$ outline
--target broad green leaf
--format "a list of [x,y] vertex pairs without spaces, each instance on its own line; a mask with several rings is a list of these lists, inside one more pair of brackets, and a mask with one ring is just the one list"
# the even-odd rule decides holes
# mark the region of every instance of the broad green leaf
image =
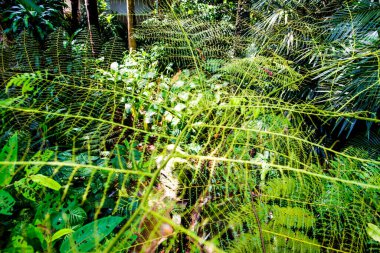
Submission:
[[380,242],[380,228],[377,226],[371,223],[368,223],[368,225],[367,232],[370,237],[378,242]]
[[61,185],[59,183],[52,179],[41,174],[36,174],[38,175],[34,175],[30,176],[31,180],[36,183],[54,190],[57,191],[61,188]]
[[5,186],[9,184],[12,180],[14,174],[15,166],[12,162],[16,162],[17,160],[18,146],[18,137],[16,132],[8,141],[7,143],[2,149],[0,153],[0,161],[1,161],[5,162],[11,162],[5,165],[0,165],[0,186]]
[[42,11],[42,9],[34,2],[36,1],[30,0],[18,0],[18,2],[22,4],[25,8],[29,10],[36,11],[37,13],[41,13]]
[[44,242],[45,240],[44,236],[44,232],[39,228],[38,227],[33,225],[34,224],[28,224],[26,228],[26,234],[25,238],[28,238],[28,240],[35,239],[37,239],[42,247],[43,247]]
[[12,215],[12,207],[14,206],[15,202],[14,198],[6,191],[4,190],[0,190],[0,214],[7,215]]
[[60,238],[65,235],[70,234],[74,232],[74,230],[67,228],[63,229],[62,229],[58,231],[55,233],[54,234],[51,239],[51,241],[54,241]]
[[72,225],[82,225],[86,218],[87,218],[87,214],[81,207],[77,206],[76,207],[68,209],[68,213],[71,226]]
[[43,189],[42,186],[34,182],[29,178],[22,178],[14,183],[15,190],[19,193],[23,195],[26,199],[28,199],[32,201],[36,201],[39,195]]
[[109,216],[90,223],[82,227],[76,231],[69,237],[65,239],[61,245],[60,250],[61,253],[78,252],[88,252],[97,247],[100,242],[108,235],[113,231],[115,227],[121,223],[124,218],[115,216]]
[[68,206],[58,212],[51,214],[51,220],[52,226],[55,230],[59,230],[69,226],[70,228],[75,229],[76,229],[82,226],[87,217],[86,213],[81,207],[77,206],[73,206],[73,203],[69,203]]

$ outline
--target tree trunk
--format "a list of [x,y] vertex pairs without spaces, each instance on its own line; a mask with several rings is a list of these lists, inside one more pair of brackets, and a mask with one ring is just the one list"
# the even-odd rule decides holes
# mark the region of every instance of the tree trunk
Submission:
[[134,11],[134,1],[136,0],[127,0],[127,19],[128,37],[128,46],[130,51],[136,49],[136,41],[134,37],[133,38],[134,22],[134,17],[133,19]]
[[74,32],[78,29],[79,25],[79,17],[78,13],[79,9],[79,0],[71,0],[71,30]]
[[236,26],[235,54],[240,57],[243,52],[242,47],[244,43],[243,42],[242,40],[249,30],[250,16],[250,11],[249,0],[238,0],[238,4],[236,16],[236,23],[235,28]]
[[91,49],[93,56],[96,56],[97,53],[95,49],[95,43],[93,34],[92,27],[95,27],[98,32],[100,29],[98,13],[97,6],[97,0],[85,0],[86,12],[87,16],[88,28],[88,33],[89,31]]
[[85,4],[86,8],[87,18],[89,27],[94,25],[99,32],[100,27],[99,22],[99,18],[97,4],[97,0],[85,0]]

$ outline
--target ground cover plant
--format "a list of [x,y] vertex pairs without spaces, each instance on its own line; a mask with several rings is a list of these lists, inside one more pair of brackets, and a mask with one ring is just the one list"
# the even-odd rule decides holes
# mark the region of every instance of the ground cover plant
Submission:
[[[97,1],[104,18],[98,27],[87,26],[84,14],[76,24],[71,17],[65,17],[61,1],[33,1],[3,2],[0,43],[0,238],[0,252],[331,252],[380,252],[380,187],[379,50],[380,4],[372,1],[216,1],[180,0],[159,4],[149,17],[133,30],[138,50],[127,50],[126,39],[118,31],[122,28],[107,11],[107,1]],[[67,22],[63,27],[51,21],[55,14]],[[40,34],[41,27],[46,25],[51,29]],[[24,14],[13,15],[11,9]]]

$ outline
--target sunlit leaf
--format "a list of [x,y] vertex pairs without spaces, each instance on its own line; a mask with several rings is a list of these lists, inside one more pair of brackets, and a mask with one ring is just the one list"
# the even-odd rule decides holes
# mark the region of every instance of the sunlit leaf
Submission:
[[47,187],[56,191],[58,191],[61,187],[61,185],[59,183],[52,179],[41,174],[36,174],[38,175],[34,175],[30,176],[31,180],[40,185]]
[[368,223],[367,232],[368,234],[372,239],[377,241],[380,242],[380,228],[377,226],[371,223]]
[[53,234],[52,239],[51,237],[51,241],[54,241],[62,237],[63,236],[70,234],[74,232],[74,230],[67,228],[63,229],[62,229]]

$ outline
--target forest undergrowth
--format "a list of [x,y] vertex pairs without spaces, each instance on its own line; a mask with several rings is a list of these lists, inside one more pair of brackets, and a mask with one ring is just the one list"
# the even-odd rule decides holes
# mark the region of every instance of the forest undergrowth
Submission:
[[[141,49],[128,52],[122,38],[102,36],[95,28],[81,30],[71,36],[64,28],[58,28],[47,35],[43,43],[26,30],[12,40],[0,42],[0,116],[0,252],[290,252],[380,252],[380,208],[379,55],[379,5],[368,1],[331,2],[313,1],[306,9],[304,1],[258,1],[249,8],[256,15],[243,34],[238,34],[230,21],[207,20],[199,7],[195,17],[186,4],[173,6],[145,21],[136,29],[136,38]],[[332,6],[341,6],[335,11],[330,11]],[[321,33],[323,25],[327,32]]]

